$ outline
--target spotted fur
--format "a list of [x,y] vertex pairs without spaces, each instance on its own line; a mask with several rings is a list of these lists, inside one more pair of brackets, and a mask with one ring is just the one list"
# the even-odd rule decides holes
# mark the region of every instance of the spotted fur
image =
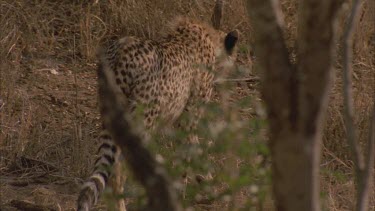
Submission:
[[[154,129],[158,120],[172,124],[180,117],[183,111],[189,109],[199,100],[209,101],[212,95],[213,81],[218,68],[214,66],[230,62],[230,57],[233,53],[238,37],[237,30],[226,34],[202,23],[184,18],[179,18],[171,24],[165,36],[157,40],[150,40],[133,37],[126,37],[118,40],[99,55],[99,71],[113,71],[119,93],[124,100],[127,111],[131,114],[142,104],[143,110],[143,124],[146,131]],[[102,143],[99,149],[99,157],[95,164],[95,168],[91,176],[84,184],[78,199],[78,210],[88,210],[97,202],[100,195],[106,186],[111,173],[110,169],[114,163],[118,150],[107,131],[104,128],[100,136]]]

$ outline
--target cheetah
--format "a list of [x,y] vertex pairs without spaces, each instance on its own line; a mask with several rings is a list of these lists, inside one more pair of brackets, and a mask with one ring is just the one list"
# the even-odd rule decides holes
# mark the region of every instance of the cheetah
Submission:
[[[180,17],[170,23],[168,32],[161,39],[155,40],[143,39],[135,37],[127,37],[119,39],[99,54],[99,71],[112,71],[115,78],[119,94],[124,99],[127,112],[134,114],[138,107],[142,106],[143,110],[141,121],[146,131],[154,130],[160,122],[174,124],[185,110],[193,114],[198,113],[190,110],[198,101],[209,102],[212,94],[214,77],[218,74],[220,66],[233,64],[233,57],[238,39],[238,31],[236,30],[226,33],[215,29],[207,24],[194,20]],[[91,177],[85,182],[78,198],[78,210],[88,210],[97,202],[100,195],[104,189],[111,174],[110,170],[112,166],[116,164],[118,150],[107,131],[103,129],[99,137],[102,143],[98,150],[100,157],[96,160],[94,170]]]

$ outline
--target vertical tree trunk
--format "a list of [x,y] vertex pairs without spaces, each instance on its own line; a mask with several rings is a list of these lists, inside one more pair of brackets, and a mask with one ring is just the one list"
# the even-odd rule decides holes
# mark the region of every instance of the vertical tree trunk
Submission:
[[327,105],[328,94],[331,82],[332,64],[334,60],[333,48],[334,38],[334,20],[341,1],[325,0],[318,1],[314,0],[306,0],[299,2],[300,8],[298,43],[298,62],[293,66],[289,60],[289,55],[282,34],[283,21],[280,16],[281,12],[278,1],[260,0],[248,0],[248,8],[251,22],[255,32],[255,53],[259,60],[259,66],[262,72],[262,94],[267,106],[268,118],[270,126],[270,145],[272,160],[273,188],[277,210],[300,211],[320,211],[319,194],[319,166],[323,119]]

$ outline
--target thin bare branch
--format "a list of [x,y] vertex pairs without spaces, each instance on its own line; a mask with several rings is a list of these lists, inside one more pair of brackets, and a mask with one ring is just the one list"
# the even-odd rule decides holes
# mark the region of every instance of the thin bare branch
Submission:
[[357,188],[356,211],[364,211],[368,209],[368,205],[370,184],[370,179],[372,174],[374,159],[374,123],[375,115],[373,112],[372,116],[369,131],[368,149],[366,157],[366,164],[365,162],[357,142],[356,131],[354,123],[354,114],[352,90],[352,73],[353,35],[361,6],[361,0],[353,0],[352,8],[348,18],[343,37],[343,85],[344,107],[344,113],[345,125],[347,136],[348,145],[352,153],[352,159],[353,159],[356,177]]
[[370,195],[371,180],[373,177],[373,173],[375,154],[375,102],[373,102],[374,104],[372,114],[370,121],[369,132],[369,136],[366,155],[364,168],[360,175],[359,174],[360,180],[357,189],[358,194],[357,199],[358,197],[357,206],[357,210],[360,211],[368,210],[368,207]]
[[221,19],[223,15],[223,8],[224,0],[216,0],[216,1],[213,13],[211,18],[212,24],[215,29],[220,29],[221,23]]
[[258,82],[260,81],[259,77],[249,77],[247,78],[232,78],[218,79],[213,82],[215,83],[219,83],[217,84],[228,82],[244,82],[251,83]]
[[101,106],[101,113],[105,124],[111,133],[116,143],[120,148],[124,156],[135,176],[145,188],[149,199],[149,205],[146,210],[164,211],[166,210],[177,211],[181,209],[170,181],[164,168],[159,164],[155,158],[143,145],[140,137],[131,130],[130,126],[125,117],[126,114],[122,105],[116,94],[116,86],[110,82],[114,77],[111,71],[105,70],[106,64],[98,68],[99,92],[99,98]]
[[358,15],[359,7],[360,4],[358,0],[354,0],[353,3],[351,12],[348,19],[343,38],[343,87],[344,109],[344,115],[345,125],[347,136],[347,140],[350,148],[352,152],[352,158],[356,169],[356,173],[359,169],[362,169],[364,164],[362,156],[360,155],[358,146],[356,143],[356,130],[354,124],[354,110],[353,106],[352,85],[352,55],[353,37],[353,33],[355,29],[355,21]]

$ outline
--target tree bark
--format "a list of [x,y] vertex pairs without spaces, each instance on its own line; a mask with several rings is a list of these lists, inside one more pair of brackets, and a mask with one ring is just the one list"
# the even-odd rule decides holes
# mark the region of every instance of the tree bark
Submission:
[[255,32],[255,53],[259,61],[259,66],[261,70],[262,94],[267,107],[268,118],[270,126],[270,146],[272,161],[273,189],[277,210],[300,211],[320,211],[319,194],[319,169],[321,134],[324,116],[327,105],[328,94],[331,82],[332,69],[331,67],[334,60],[333,46],[334,42],[334,27],[335,15],[342,1],[321,1],[305,0],[300,2],[300,19],[298,39],[298,60],[297,65],[292,65],[289,59],[289,55],[282,34],[283,21],[281,17],[281,12],[278,1],[248,0],[248,10],[251,22]]

